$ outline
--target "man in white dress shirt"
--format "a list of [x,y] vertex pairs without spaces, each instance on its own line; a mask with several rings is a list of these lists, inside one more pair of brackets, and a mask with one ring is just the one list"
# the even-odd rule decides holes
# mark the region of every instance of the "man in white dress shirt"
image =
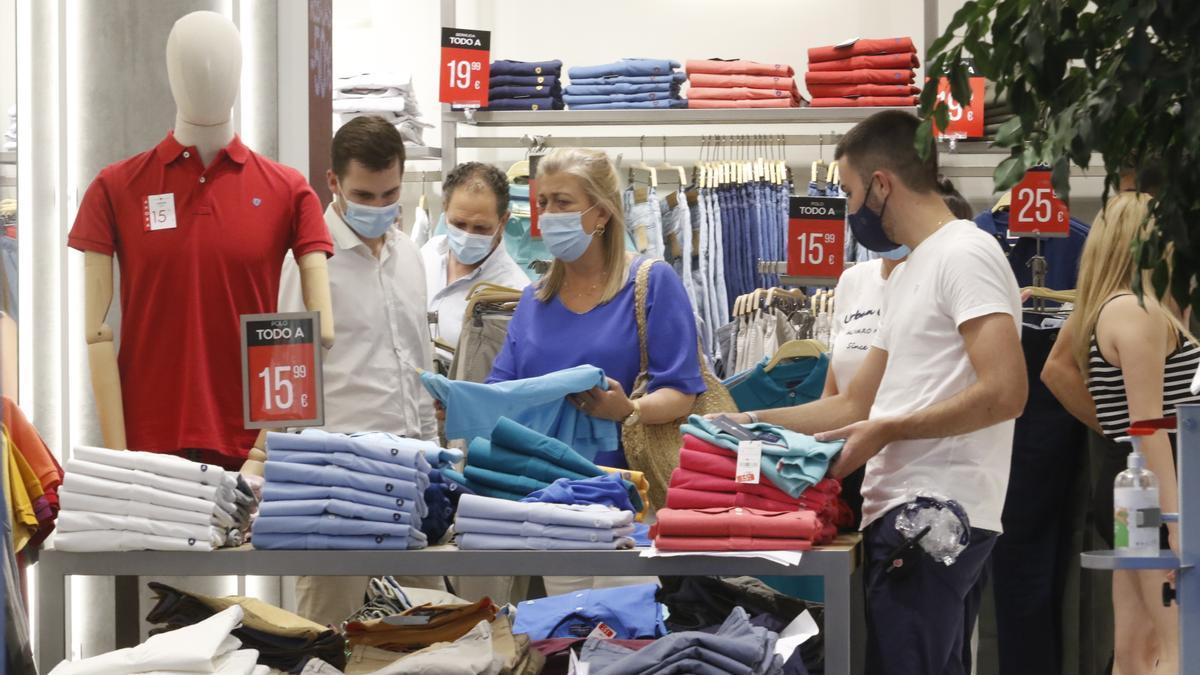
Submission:
[[[332,142],[332,168],[326,173],[334,198],[324,214],[336,251],[328,262],[337,344],[323,355],[325,430],[335,432],[383,431],[425,440],[438,440],[432,399],[421,384],[418,369],[432,368],[432,348],[426,313],[425,278],[419,249],[400,228],[400,196],[405,157],[403,139],[393,126],[376,115],[353,119],[339,129]],[[298,613],[321,624],[339,624],[362,605],[367,577],[300,577],[297,583]],[[297,265],[290,256],[282,269],[279,311],[303,311],[303,295]],[[401,584],[445,589],[440,578],[401,577]]]
[[477,283],[486,282],[522,290],[530,279],[508,254],[503,241],[504,228],[509,219],[509,183],[506,175],[494,166],[477,162],[460,164],[444,179],[442,191],[446,234],[436,236],[422,247],[421,254],[424,262],[429,313],[437,318],[431,330],[434,338],[454,348],[458,344],[469,292]]

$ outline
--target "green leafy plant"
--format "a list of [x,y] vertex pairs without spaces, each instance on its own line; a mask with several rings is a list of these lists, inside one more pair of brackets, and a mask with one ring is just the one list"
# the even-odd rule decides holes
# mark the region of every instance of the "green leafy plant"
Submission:
[[[1200,0],[969,0],[954,15],[944,34],[928,47],[926,72],[946,74],[955,101],[968,102],[971,94],[964,58],[973,58],[978,73],[995,83],[997,95],[1006,95],[1015,117],[1000,127],[994,143],[1011,151],[994,172],[995,189],[1008,190],[1020,180],[1027,169],[1042,164],[1052,167],[1052,186],[1064,199],[1069,193],[1070,164],[1087,169],[1098,153],[1106,170],[1105,197],[1117,186],[1120,170],[1158,162],[1166,177],[1152,206],[1156,226],[1145,239],[1131,244],[1140,268],[1153,270],[1152,281],[1156,295],[1172,294],[1181,305],[1200,310],[1200,289],[1196,283],[1200,263],[1200,105],[1195,96],[1200,86]],[[918,137],[918,150],[925,154],[932,143],[934,120],[944,129],[950,112],[945,102],[936,100],[936,86],[929,85],[921,95],[921,112],[926,120]],[[1135,292],[1143,292],[1135,277]]]

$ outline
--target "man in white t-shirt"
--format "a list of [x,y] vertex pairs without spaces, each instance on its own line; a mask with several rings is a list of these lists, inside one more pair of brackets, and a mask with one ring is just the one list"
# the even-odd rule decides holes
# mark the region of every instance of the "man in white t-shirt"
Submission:
[[[840,478],[866,464],[863,511],[868,617],[868,674],[970,673],[970,637],[978,611],[987,559],[998,534],[1009,472],[1014,419],[1024,410],[1028,385],[1020,341],[1021,301],[1012,271],[995,241],[969,221],[956,220],[938,192],[936,151],[921,161],[913,147],[919,120],[905,111],[880,111],[845,134],[836,151],[855,238],[874,251],[889,251],[904,246],[912,251],[887,282],[880,326],[861,367],[842,392],[803,406],[739,415],[740,421],[759,419],[827,440],[845,439],[845,446],[830,472]],[[916,547],[916,555],[895,556],[907,539],[894,526],[900,511],[918,495],[959,502],[971,522],[970,543],[951,566],[944,565]]]

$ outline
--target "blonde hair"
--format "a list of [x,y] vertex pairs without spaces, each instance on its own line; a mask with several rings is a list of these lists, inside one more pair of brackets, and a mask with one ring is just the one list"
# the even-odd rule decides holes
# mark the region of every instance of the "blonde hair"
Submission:
[[[564,172],[579,179],[587,196],[593,204],[607,212],[610,216],[602,234],[606,269],[608,277],[600,302],[604,304],[614,299],[626,284],[629,269],[625,249],[625,225],[618,173],[604,151],[582,148],[557,148],[548,153],[539,163],[537,176],[540,178]],[[543,302],[547,302],[560,292],[565,278],[565,264],[560,260],[554,259],[545,277],[539,282],[536,297]]]
[[[1082,372],[1087,373],[1091,341],[1103,306],[1114,295],[1131,289],[1134,275],[1140,273],[1145,291],[1152,295],[1151,270],[1139,270],[1133,256],[1134,239],[1144,239],[1155,225],[1150,213],[1151,196],[1144,193],[1123,192],[1108,201],[1097,216],[1086,241],[1081,260],[1077,297],[1074,313],[1083,318],[1080,329],[1074,336],[1073,354]],[[1163,304],[1156,302],[1154,307],[1185,336],[1191,339],[1191,334],[1175,315]],[[1164,254],[1169,260],[1172,250],[1169,246]]]

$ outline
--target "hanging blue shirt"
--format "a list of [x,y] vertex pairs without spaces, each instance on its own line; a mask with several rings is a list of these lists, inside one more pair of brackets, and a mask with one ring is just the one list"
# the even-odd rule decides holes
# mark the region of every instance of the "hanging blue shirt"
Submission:
[[828,357],[823,354],[815,358],[804,358],[782,362],[769,372],[764,369],[770,358],[765,358],[752,369],[731,379],[726,385],[739,411],[752,411],[800,405],[819,399],[822,395],[829,361]]
[[[634,259],[626,286],[610,301],[581,314],[570,311],[557,296],[545,303],[537,299],[535,286],[527,287],[509,325],[505,344],[494,362],[489,382],[499,382],[533,377],[584,364],[595,366],[621,384],[627,394],[631,392],[639,370],[640,354],[635,312],[635,275],[641,259]],[[651,267],[648,287],[647,320],[649,391],[671,388],[686,394],[699,394],[705,390],[697,353],[697,331],[690,304],[681,280],[666,263]],[[566,442],[586,458],[595,458],[595,450]],[[615,450],[618,443],[613,443],[606,450]]]
[[501,418],[507,417],[534,431],[560,440],[587,457],[616,448],[619,442],[616,422],[588,416],[566,400],[566,396],[596,388],[608,388],[603,370],[590,366],[577,366],[572,368],[486,384],[451,380],[431,372],[421,373],[422,383],[432,396],[443,404],[446,410],[445,433],[448,438],[472,440],[477,437],[489,437]]
[[[1055,290],[1070,290],[1076,288],[1080,262],[1083,248],[1090,229],[1089,225],[1071,216],[1069,223],[1069,232],[1067,238],[1041,238],[1041,253],[1047,260],[1047,274],[1045,286]],[[996,236],[1005,250],[1019,286],[1023,287],[1032,286],[1032,271],[1027,262],[1037,253],[1038,241],[1036,237],[1020,237],[1014,244],[1007,239],[1010,213],[1006,210],[994,213],[989,210],[976,215],[974,221],[979,228]]]

